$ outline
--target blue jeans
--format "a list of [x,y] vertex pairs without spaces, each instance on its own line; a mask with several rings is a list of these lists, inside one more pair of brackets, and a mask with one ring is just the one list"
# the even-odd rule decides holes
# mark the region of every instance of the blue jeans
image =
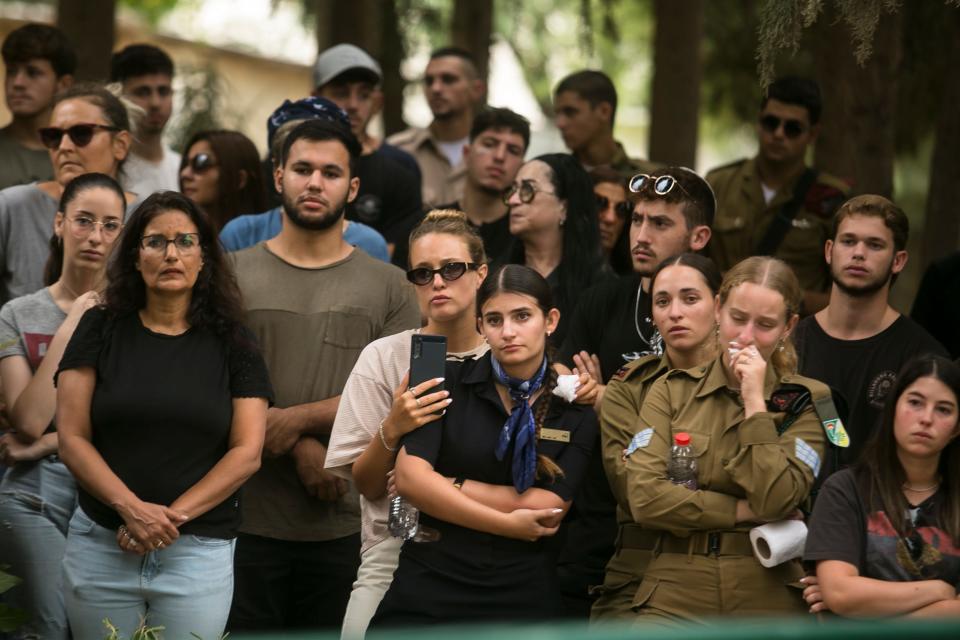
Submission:
[[106,636],[105,617],[120,630],[122,637],[129,637],[144,619],[148,627],[163,626],[163,638],[190,638],[193,633],[205,639],[219,639],[225,627],[233,594],[233,556],[235,541],[183,534],[169,547],[140,556],[121,550],[116,541],[116,531],[96,525],[79,507],[70,521],[64,563],[64,592],[68,616],[74,638],[98,638]]
[[21,637],[36,637],[65,640],[69,637],[62,591],[62,564],[69,520],[75,508],[77,492],[73,477],[64,465],[52,456],[34,462],[18,465],[8,470],[0,485],[0,565],[10,565],[9,573],[24,581],[5,594],[9,604],[28,612],[32,619],[19,633]]

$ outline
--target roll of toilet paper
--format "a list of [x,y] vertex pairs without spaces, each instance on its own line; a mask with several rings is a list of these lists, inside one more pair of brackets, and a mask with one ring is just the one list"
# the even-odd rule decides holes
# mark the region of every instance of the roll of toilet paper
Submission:
[[752,529],[749,534],[755,555],[763,566],[769,568],[795,558],[801,558],[803,553],[808,529],[802,520],[784,520],[766,524]]

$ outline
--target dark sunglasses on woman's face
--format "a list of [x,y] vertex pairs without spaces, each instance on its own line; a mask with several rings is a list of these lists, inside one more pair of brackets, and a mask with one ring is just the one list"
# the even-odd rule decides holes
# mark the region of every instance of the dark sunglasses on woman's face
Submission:
[[205,153],[199,153],[188,160],[188,165],[194,173],[202,173],[216,166],[216,163],[210,155]]
[[106,125],[96,124],[88,124],[87,123],[74,125],[66,129],[55,127],[46,127],[39,130],[40,139],[43,145],[52,150],[58,149],[65,134],[68,136],[76,147],[84,147],[90,143],[94,135],[97,130],[103,130],[113,132],[119,131],[119,128]]
[[782,122],[784,135],[790,139],[794,139],[800,136],[806,131],[806,127],[800,120],[792,119],[782,119],[773,115],[765,115],[760,118],[760,124],[764,131],[771,134],[776,133]]
[[443,265],[437,269],[432,269],[424,267],[412,269],[406,272],[407,280],[414,284],[421,286],[429,284],[433,281],[436,274],[439,274],[444,281],[454,281],[460,278],[469,270],[475,270],[480,266],[476,263],[458,262],[451,262]]
[[555,195],[554,192],[546,191],[539,189],[531,180],[523,180],[518,184],[515,183],[509,186],[502,192],[501,196],[503,203],[509,206],[509,201],[513,194],[517,193],[521,203],[528,204],[532,201],[537,193],[551,194]]
[[[614,209],[615,214],[619,217],[625,219],[630,217],[632,213],[632,204],[626,201],[620,201],[615,204]],[[605,211],[610,205],[610,200],[606,196],[596,195],[596,199],[599,211]]]

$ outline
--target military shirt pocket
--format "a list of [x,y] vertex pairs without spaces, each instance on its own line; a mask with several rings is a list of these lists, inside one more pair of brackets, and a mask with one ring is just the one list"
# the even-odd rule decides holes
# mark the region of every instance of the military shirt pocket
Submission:
[[650,601],[654,594],[659,584],[659,579],[651,576],[644,576],[635,594],[631,607],[634,611],[638,611]]
[[[682,431],[689,434],[696,458],[697,462],[697,473],[699,488],[704,488],[704,479],[710,476],[712,468],[712,460],[711,435],[692,431]],[[672,437],[683,430],[675,430],[671,436],[671,448],[674,444]],[[669,462],[669,451],[668,453],[668,464]]]

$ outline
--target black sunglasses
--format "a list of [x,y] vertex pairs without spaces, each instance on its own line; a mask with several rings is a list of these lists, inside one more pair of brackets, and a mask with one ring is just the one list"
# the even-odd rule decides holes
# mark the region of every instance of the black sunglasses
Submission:
[[112,126],[97,124],[77,124],[65,129],[54,127],[41,128],[39,131],[40,140],[44,146],[52,150],[58,149],[62,141],[64,134],[68,135],[71,140],[76,147],[84,147],[90,143],[94,135],[97,130],[103,130],[113,132],[119,131],[121,129]]
[[[617,216],[624,219],[628,218],[631,216],[633,208],[631,203],[627,201],[618,201],[614,207],[614,211]],[[601,211],[606,210],[610,205],[610,200],[605,196],[595,195],[598,208]]]
[[793,139],[798,137],[807,131],[806,127],[800,120],[792,119],[782,119],[773,115],[765,115],[760,118],[760,124],[764,131],[772,134],[776,132],[782,123],[784,135],[788,138]]
[[522,180],[519,185],[515,183],[505,188],[501,195],[502,202],[509,206],[509,200],[516,192],[522,204],[528,204],[532,201],[537,193],[541,193],[555,195],[554,192],[542,190],[537,187],[534,182],[527,180]]
[[198,154],[189,159],[186,164],[189,166],[194,173],[202,173],[217,166],[216,163],[210,155],[206,153],[198,153]]
[[443,280],[448,282],[457,280],[461,277],[469,270],[476,270],[480,265],[476,263],[460,262],[451,262],[443,265],[437,269],[433,269],[422,267],[409,270],[406,273],[407,280],[414,284],[421,286],[429,284],[433,281],[436,274],[439,274]]

